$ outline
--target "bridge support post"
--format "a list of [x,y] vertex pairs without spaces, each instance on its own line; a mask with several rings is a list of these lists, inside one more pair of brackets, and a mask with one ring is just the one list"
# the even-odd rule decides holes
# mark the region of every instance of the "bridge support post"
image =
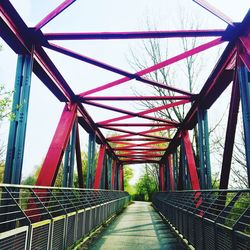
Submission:
[[123,165],[120,165],[119,170],[119,190],[124,191],[124,169]]
[[72,129],[70,138],[67,145],[65,153],[64,163],[63,176],[63,181],[62,186],[65,187],[73,187],[73,182],[74,168],[75,152],[76,134],[76,129],[77,123],[76,121]]
[[33,55],[18,55],[15,82],[13,100],[12,108],[12,112],[15,117],[10,123],[7,151],[6,157],[4,177],[4,183],[20,184],[21,180],[23,161],[27,122],[29,102],[30,90],[31,79],[33,64]]
[[238,68],[238,73],[240,89],[240,93],[242,106],[243,122],[244,132],[245,145],[246,157],[247,166],[248,182],[248,187],[250,187],[250,84],[249,73],[245,65],[240,65]]
[[164,175],[164,166],[163,164],[159,164],[159,190],[161,191],[165,191],[165,183],[164,178],[165,180]]
[[200,178],[200,184],[202,189],[211,189],[212,185],[211,178],[211,171],[210,158],[209,137],[208,127],[207,110],[202,110],[201,108],[198,112],[198,140],[199,158]]
[[61,161],[67,144],[69,140],[70,134],[76,118],[77,104],[66,104],[63,111],[59,122],[53,138],[46,156],[38,177],[36,184],[38,186],[53,186],[56,178]]
[[98,189],[102,188],[103,183],[104,184],[103,180],[104,172],[105,158],[106,145],[104,144],[103,143],[100,147],[98,159],[95,175],[94,184],[94,189]]
[[191,183],[191,186],[193,190],[200,190],[200,185],[197,170],[195,163],[194,155],[193,152],[192,145],[190,140],[188,131],[182,131],[182,138],[185,151],[185,152],[187,163],[188,170]]
[[116,189],[116,183],[115,185],[116,177],[116,169],[117,167],[116,160],[113,160],[112,167],[112,175],[111,179],[112,177],[111,182],[111,189],[114,190]]
[[237,77],[234,80],[232,88],[230,104],[229,113],[228,118],[226,135],[225,139],[222,166],[220,178],[220,189],[227,189],[228,187],[230,172],[232,159],[234,143],[235,139],[235,133],[236,131],[238,114],[240,101],[239,84]]
[[79,188],[84,188],[84,184],[82,168],[81,150],[80,143],[79,131],[78,124],[78,120],[76,123],[76,141],[75,145],[76,153],[77,172],[78,172],[78,182]]
[[168,176],[169,178],[169,190],[174,191],[174,185],[173,170],[172,159],[172,155],[170,154],[167,159]]
[[89,134],[88,152],[88,157],[87,174],[87,188],[93,188],[94,181],[95,165],[95,150],[96,138],[95,134]]
[[173,153],[173,173],[174,177],[173,175],[174,181],[174,190],[178,189],[177,188],[178,178],[178,169],[177,171],[178,167],[178,163],[177,150]]
[[110,190],[112,190],[112,157],[108,155],[107,154],[108,159],[107,160],[107,177],[108,181],[107,182],[109,191]]
[[185,153],[185,149],[183,141],[182,140],[180,147],[180,155],[179,168],[178,185],[178,190],[184,190],[188,189],[188,181],[189,181],[188,177],[187,166],[187,162]]

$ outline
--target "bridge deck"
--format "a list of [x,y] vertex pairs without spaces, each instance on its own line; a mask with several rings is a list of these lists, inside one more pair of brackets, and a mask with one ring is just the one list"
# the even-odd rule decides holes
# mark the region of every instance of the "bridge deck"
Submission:
[[136,202],[124,210],[124,211],[116,220],[112,222],[105,232],[102,235],[89,249],[93,250],[102,249],[130,249],[128,250],[135,249],[169,249],[174,250],[185,249],[172,232],[168,226],[164,224],[157,212],[155,212],[150,203],[146,202]]

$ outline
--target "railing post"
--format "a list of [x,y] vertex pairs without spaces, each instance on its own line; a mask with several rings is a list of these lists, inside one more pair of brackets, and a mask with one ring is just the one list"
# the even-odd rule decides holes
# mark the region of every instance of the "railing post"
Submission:
[[89,136],[88,151],[88,157],[87,174],[87,188],[93,188],[94,179],[95,167],[95,150],[96,138],[95,134],[91,134],[90,132]]
[[31,79],[32,72],[33,66],[33,55],[18,55],[15,83],[13,99],[12,108],[12,112],[15,117],[10,123],[7,151],[6,157],[4,179],[4,183],[20,184],[22,172],[24,149],[25,143],[26,131],[28,112],[30,91]]
[[210,189],[212,185],[211,184],[211,172],[210,157],[209,138],[208,123],[207,114],[207,110],[203,110],[202,109],[198,110],[198,140],[199,158],[200,178],[200,182],[202,190],[203,189]]
[[104,170],[103,172],[105,161],[105,155],[106,145],[104,144],[103,143],[100,147],[98,159],[95,175],[94,184],[94,189],[100,189],[102,184],[103,184],[102,181],[103,174]]
[[63,176],[63,187],[73,187],[73,182],[74,168],[75,152],[76,134],[76,129],[77,123],[76,121],[72,129],[70,138],[67,145],[65,153],[64,165]]
[[248,187],[250,187],[250,88],[249,73],[245,65],[240,65],[237,70],[238,72],[239,82],[240,88],[240,92],[242,107],[242,111],[243,121],[245,145],[246,157],[247,167],[248,183]]

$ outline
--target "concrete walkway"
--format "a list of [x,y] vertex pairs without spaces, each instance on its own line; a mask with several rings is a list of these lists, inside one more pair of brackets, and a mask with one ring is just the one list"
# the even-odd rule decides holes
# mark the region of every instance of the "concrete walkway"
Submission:
[[88,249],[94,250],[101,249],[114,250],[125,249],[130,250],[161,249],[180,250],[185,249],[177,239],[168,226],[162,222],[161,218],[148,202],[136,202],[125,209],[123,213],[116,218],[101,235],[100,238],[95,241]]

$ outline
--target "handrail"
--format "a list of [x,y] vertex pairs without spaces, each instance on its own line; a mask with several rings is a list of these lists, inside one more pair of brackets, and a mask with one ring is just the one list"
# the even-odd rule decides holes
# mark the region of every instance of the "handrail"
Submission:
[[0,184],[0,250],[15,249],[15,246],[21,245],[20,249],[66,249],[72,245],[76,241],[84,237],[116,213],[120,211],[129,201],[129,196],[127,192],[112,190],[99,190],[71,188],[45,187],[18,185]]
[[[218,190],[196,190],[169,192],[159,192],[154,195],[153,200],[153,205],[172,226],[187,240],[189,244],[198,249],[250,249],[250,189],[234,190]],[[199,194],[199,205],[197,202],[197,194]]]

